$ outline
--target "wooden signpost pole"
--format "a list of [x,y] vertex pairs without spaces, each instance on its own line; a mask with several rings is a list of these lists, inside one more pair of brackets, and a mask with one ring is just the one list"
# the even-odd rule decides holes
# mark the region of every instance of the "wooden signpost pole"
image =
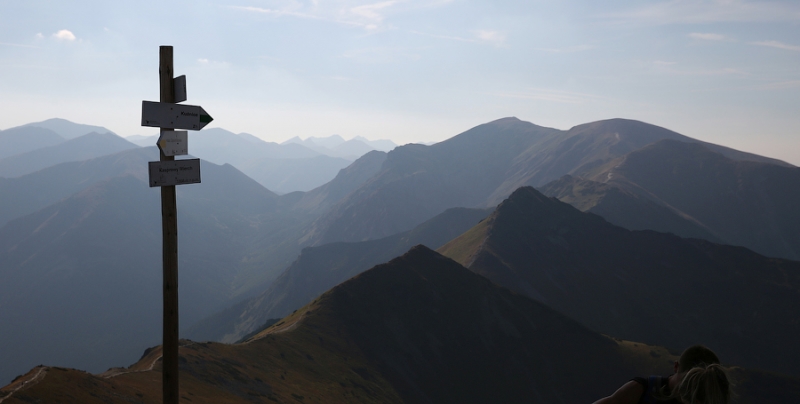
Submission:
[[[162,372],[163,404],[178,404],[179,400],[178,353],[179,331],[178,306],[178,256],[177,233],[177,213],[175,185],[161,187],[163,254],[163,347]],[[160,102],[165,103],[174,103],[175,99],[173,83],[173,46],[160,46],[159,52]],[[174,161],[174,156],[166,156],[162,150],[160,156],[160,161]],[[160,128],[161,133],[173,130],[170,128]]]
[[161,187],[163,258],[163,330],[162,383],[164,404],[178,404],[179,400],[179,328],[177,215],[175,185],[196,184],[201,182],[200,173],[201,164],[199,159],[189,159],[175,160],[174,155],[188,155],[188,136],[186,131],[174,131],[174,129],[200,130],[214,119],[200,106],[177,104],[186,100],[186,76],[174,78],[172,46],[160,46],[159,53],[160,102],[142,101],[142,126],[160,127],[160,135],[157,144],[160,151],[160,161],[148,163],[150,187]]

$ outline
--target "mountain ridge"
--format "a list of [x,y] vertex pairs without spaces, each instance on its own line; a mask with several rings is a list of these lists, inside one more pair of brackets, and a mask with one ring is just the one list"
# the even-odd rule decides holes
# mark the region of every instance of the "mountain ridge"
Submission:
[[[304,240],[304,245],[318,245],[336,241],[360,241],[384,237],[410,228],[450,207],[489,207],[498,204],[520,186],[542,186],[565,175],[585,176],[621,157],[660,139],[673,139],[695,143],[699,141],[656,126],[637,121],[616,119],[580,125],[566,131],[542,127],[514,118],[503,118],[473,128],[442,142],[429,146],[413,144],[398,147],[389,152],[380,170],[370,179],[354,190],[315,222]],[[768,161],[772,164],[790,166],[779,161],[718,146],[734,157]],[[384,215],[384,211],[392,211],[394,215]]]
[[[242,344],[180,342],[181,400],[201,403],[304,402],[349,403],[353,402],[420,403],[447,402],[562,403],[587,402],[609,394],[632,375],[668,373],[676,357],[663,348],[614,339],[598,334],[542,304],[498,286],[429,249],[417,246],[392,261],[374,267],[325,293],[316,300]],[[55,367],[37,367],[0,390],[7,403],[72,401],[118,403],[160,400],[160,346],[147,350],[140,361],[127,368],[110,369],[99,375]],[[744,403],[775,404],[794,400],[800,396],[800,379],[731,367]]]
[[621,188],[670,208],[703,225],[726,243],[745,246],[765,255],[800,260],[800,213],[793,207],[800,203],[800,193],[794,184],[800,184],[800,168],[783,166],[759,162],[733,160],[700,144],[662,140],[615,160],[593,172],[586,178]]
[[[491,210],[452,208],[418,226],[413,230],[381,239],[355,243],[333,243],[315,247],[306,247],[292,264],[286,268],[265,291],[227,311],[225,315],[219,313],[195,325],[189,331],[189,338],[210,339],[222,342],[235,342],[255,330],[270,319],[281,318],[298,309],[329,289],[374,266],[401,255],[414,245],[421,244],[433,248],[438,248],[487,216]],[[226,329],[225,333],[209,332],[213,328]]]
[[[741,247],[719,245],[699,239],[682,239],[674,235],[649,231],[631,231],[612,225],[597,215],[581,212],[569,205],[544,195],[530,187],[522,187],[509,197],[482,223],[439,249],[442,254],[452,257],[472,270],[501,285],[540,301],[603,333],[625,339],[676,348],[703,341],[734,363],[797,375],[800,370],[786,355],[795,348],[786,338],[799,332],[800,307],[795,304],[800,288],[800,262],[768,258]],[[770,329],[769,335],[757,330]],[[660,313],[656,322],[652,312]]]
[[139,147],[112,133],[102,133],[92,132],[87,134],[64,141],[55,145],[38,148],[34,150],[0,159],[0,176],[9,178],[17,177],[65,162],[82,161]]
[[51,130],[45,128],[31,127],[16,127],[0,131],[0,159],[2,159],[19,154],[26,153],[39,148],[55,145],[65,141],[65,139]]

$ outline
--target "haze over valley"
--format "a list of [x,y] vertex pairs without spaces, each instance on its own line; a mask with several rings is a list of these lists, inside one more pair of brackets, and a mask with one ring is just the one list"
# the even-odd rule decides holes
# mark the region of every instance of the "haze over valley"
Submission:
[[[181,391],[194,402],[306,401],[339,402],[586,402],[604,396],[633,375],[668,373],[676,354],[689,345],[702,342],[715,349],[738,382],[739,402],[790,402],[800,397],[797,338],[800,330],[800,168],[780,160],[701,141],[655,125],[628,119],[597,120],[560,131],[508,116],[479,125],[437,143],[396,145],[392,142],[335,136],[288,140],[280,144],[216,128],[190,133],[189,152],[201,160],[202,183],[177,186],[180,285]],[[148,186],[147,162],[159,159],[154,137],[122,138],[105,128],[52,119],[0,131],[0,353],[0,400],[5,403],[103,398],[106,402],[155,401],[160,393],[161,293],[161,218],[159,190]],[[599,373],[579,389],[568,389],[577,373]]]

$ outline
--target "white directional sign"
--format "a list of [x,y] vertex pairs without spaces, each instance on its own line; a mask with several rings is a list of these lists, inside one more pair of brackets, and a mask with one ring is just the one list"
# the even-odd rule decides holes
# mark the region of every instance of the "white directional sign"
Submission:
[[214,119],[201,107],[189,105],[143,101],[142,104],[142,126],[178,129],[200,130]]
[[157,143],[158,148],[163,152],[164,156],[169,156],[188,155],[188,131],[162,131]]
[[187,159],[182,160],[149,162],[149,173],[150,187],[156,187],[176,185],[201,183],[200,172],[200,159]]

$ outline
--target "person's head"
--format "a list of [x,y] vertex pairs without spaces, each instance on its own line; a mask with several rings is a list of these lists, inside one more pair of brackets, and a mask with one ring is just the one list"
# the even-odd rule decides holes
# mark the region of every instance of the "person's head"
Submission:
[[688,371],[691,369],[701,365],[720,364],[720,360],[714,352],[708,348],[702,345],[695,345],[686,349],[681,355],[676,365],[675,373],[683,373]]
[[688,370],[683,377],[677,388],[673,393],[672,396],[680,400],[685,404],[729,404],[731,397],[731,387],[726,373],[720,364],[702,364]]

